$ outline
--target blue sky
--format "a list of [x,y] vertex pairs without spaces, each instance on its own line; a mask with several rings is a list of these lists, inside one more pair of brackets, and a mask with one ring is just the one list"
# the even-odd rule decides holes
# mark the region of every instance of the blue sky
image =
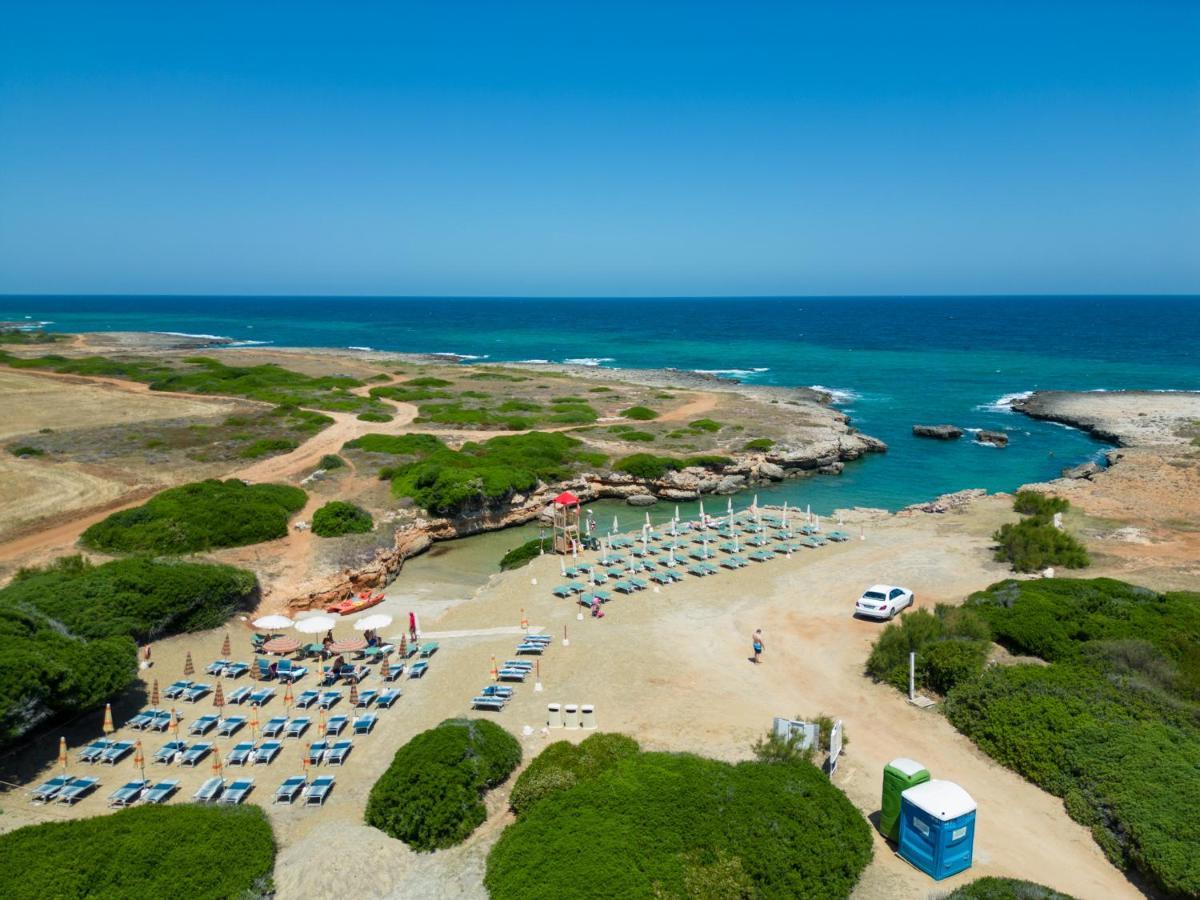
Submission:
[[60,3],[0,3],[0,292],[314,293],[564,295],[1091,292],[1199,292],[1200,272],[1200,4],[1194,2],[586,3]]

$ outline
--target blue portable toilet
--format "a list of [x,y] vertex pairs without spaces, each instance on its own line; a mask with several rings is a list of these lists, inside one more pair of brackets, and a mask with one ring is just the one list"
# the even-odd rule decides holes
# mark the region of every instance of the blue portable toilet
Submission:
[[902,791],[901,803],[899,851],[902,857],[938,881],[968,869],[972,864],[976,811],[976,803],[964,789],[948,781],[932,780]]

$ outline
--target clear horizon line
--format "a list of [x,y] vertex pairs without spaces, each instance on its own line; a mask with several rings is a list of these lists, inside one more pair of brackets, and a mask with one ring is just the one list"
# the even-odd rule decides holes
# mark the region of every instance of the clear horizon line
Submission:
[[293,293],[280,292],[260,293],[218,292],[214,293],[114,292],[91,293],[55,292],[0,292],[0,299],[81,298],[214,298],[311,299],[339,298],[406,300],[706,300],[855,299],[971,299],[1026,298],[1200,298],[1200,292],[1182,291],[1178,292],[1122,292],[1118,293],[1068,292],[1049,293],[1027,292],[958,293],[952,292],[879,294],[875,293],[751,294],[518,294],[388,294],[366,293]]

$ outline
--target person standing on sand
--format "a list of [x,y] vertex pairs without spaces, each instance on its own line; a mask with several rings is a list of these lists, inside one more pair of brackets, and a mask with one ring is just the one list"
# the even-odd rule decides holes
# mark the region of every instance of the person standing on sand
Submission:
[[417,630],[415,613],[411,611],[409,613],[409,630],[410,640],[415,641],[417,640]]
[[762,630],[757,628],[752,637],[752,644],[754,655],[752,661],[756,664],[760,663],[760,658],[765,648],[762,636]]

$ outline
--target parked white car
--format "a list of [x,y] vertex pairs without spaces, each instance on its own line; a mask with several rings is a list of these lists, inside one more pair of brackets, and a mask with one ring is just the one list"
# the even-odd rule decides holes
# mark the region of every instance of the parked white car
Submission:
[[888,585],[874,585],[862,594],[855,604],[855,614],[876,619],[891,619],[903,609],[912,606],[914,599],[913,591],[905,588]]

